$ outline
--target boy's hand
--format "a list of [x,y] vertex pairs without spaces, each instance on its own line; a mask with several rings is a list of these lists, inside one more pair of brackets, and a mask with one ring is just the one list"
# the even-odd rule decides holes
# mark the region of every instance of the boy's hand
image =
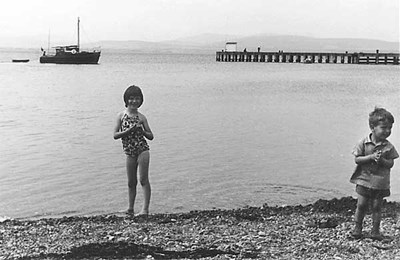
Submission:
[[378,150],[376,151],[371,155],[373,160],[377,163],[379,162],[380,158],[381,158],[382,152],[381,150]]

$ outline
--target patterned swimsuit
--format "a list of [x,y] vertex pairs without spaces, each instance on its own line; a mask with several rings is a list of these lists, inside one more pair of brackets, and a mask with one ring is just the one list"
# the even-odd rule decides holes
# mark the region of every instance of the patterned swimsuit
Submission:
[[[127,136],[122,138],[123,149],[125,153],[126,154],[135,157],[137,156],[144,151],[145,151],[149,150],[149,146],[146,141],[143,134],[143,131],[139,130],[137,131],[132,132]],[[121,120],[122,121],[121,126],[122,131],[124,131],[129,128],[133,125],[139,123],[139,117],[138,115],[131,117],[129,116],[125,113]]]

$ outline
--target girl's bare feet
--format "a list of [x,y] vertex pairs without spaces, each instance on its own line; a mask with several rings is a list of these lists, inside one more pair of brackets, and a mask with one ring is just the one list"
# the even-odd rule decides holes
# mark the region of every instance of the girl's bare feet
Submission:
[[149,212],[147,211],[143,211],[142,209],[142,211],[135,215],[136,216],[148,216],[149,214]]

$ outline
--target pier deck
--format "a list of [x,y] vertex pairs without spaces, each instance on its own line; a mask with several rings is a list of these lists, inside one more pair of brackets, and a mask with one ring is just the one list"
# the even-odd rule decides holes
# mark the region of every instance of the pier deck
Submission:
[[216,52],[216,62],[260,62],[291,63],[323,63],[327,64],[331,63],[352,64],[376,64],[395,65],[399,65],[399,53],[380,53],[377,49],[376,53],[372,53],[356,52],[352,53],[344,52],[346,53],[308,52],[285,52],[281,51],[275,52],[252,52],[222,51]]

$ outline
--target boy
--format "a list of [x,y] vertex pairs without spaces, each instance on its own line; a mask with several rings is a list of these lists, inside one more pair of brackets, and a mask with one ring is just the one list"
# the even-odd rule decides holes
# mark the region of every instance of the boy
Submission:
[[355,214],[355,227],[351,234],[353,237],[358,239],[362,237],[362,228],[363,220],[370,202],[372,203],[372,221],[373,225],[371,233],[371,238],[375,240],[383,240],[384,238],[380,233],[381,211],[383,198],[390,196],[390,170],[394,164],[394,159],[398,158],[399,156],[395,148],[387,139],[390,136],[394,118],[391,113],[383,108],[376,108],[369,115],[369,125],[371,130],[370,134],[359,142],[354,148],[353,153],[355,157],[356,169],[349,182],[356,184],[356,191],[358,195],[357,206]]

